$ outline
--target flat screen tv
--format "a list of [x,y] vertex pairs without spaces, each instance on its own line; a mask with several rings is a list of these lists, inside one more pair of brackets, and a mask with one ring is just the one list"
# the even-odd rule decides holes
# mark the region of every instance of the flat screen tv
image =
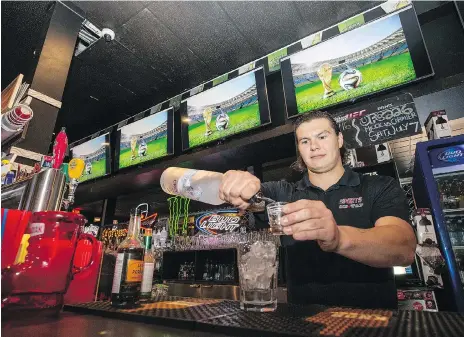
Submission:
[[180,106],[182,130],[182,146],[184,150],[229,137],[236,134],[262,126],[271,122],[270,116],[265,77],[263,68],[259,68],[253,71],[246,73],[182,101]]
[[433,71],[414,9],[410,8],[401,12],[389,15],[355,29],[336,36],[321,43],[292,55],[281,61],[281,68],[287,114],[289,118],[311,111],[319,110],[346,102],[352,102],[356,99],[421,79],[433,75]]
[[85,164],[85,168],[83,174],[78,181],[82,182],[104,176],[110,173],[111,162],[110,157],[110,137],[108,133],[85,142],[70,149],[72,158],[80,158],[84,160]]
[[116,145],[115,168],[121,169],[170,155],[174,153],[173,120],[173,107],[154,114],[149,115],[150,110],[146,110],[146,117],[126,125],[117,130]]

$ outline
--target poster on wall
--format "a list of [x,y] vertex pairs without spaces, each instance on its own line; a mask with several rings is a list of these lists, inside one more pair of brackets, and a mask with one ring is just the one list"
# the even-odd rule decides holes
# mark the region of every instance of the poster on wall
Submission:
[[352,149],[384,143],[392,140],[414,135],[422,132],[422,129],[413,99],[412,95],[407,93],[375,103],[365,104],[360,106],[355,109],[335,115],[334,118],[339,126],[344,138],[344,144],[347,149]]

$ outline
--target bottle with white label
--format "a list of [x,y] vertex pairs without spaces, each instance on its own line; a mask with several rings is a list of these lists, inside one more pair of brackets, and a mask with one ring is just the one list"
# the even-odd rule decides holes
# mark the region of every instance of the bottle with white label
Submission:
[[160,232],[158,229],[155,234],[153,236],[153,244],[155,248],[157,248],[161,247],[160,240]]
[[137,207],[131,214],[127,236],[125,240],[118,246],[116,262],[112,288],[111,305],[118,308],[133,308],[139,306],[140,295],[142,282],[144,261],[144,249],[139,238],[141,222],[140,210]]
[[152,295],[153,273],[154,275],[155,260],[154,255],[151,248],[152,246],[152,229],[146,229],[144,235],[144,240],[145,252],[144,259],[143,276],[141,288],[140,301],[145,302],[151,300]]
[[167,231],[166,231],[165,227],[163,227],[160,233],[160,247],[162,248],[166,247],[166,243],[168,235]]
[[164,192],[173,195],[178,195],[186,197],[190,199],[214,205],[219,205],[225,202],[219,198],[219,188],[222,180],[223,174],[218,172],[206,171],[182,168],[174,167],[170,167],[163,172],[160,179],[160,184]]
[[[220,205],[225,203],[225,201],[219,198],[219,190],[224,174],[218,172],[198,170],[175,167],[168,167],[162,174],[160,180],[161,189],[168,194],[182,196],[194,200],[213,205]],[[251,204],[258,204],[262,202],[274,202],[274,200],[264,197],[261,191],[258,191],[248,202]]]

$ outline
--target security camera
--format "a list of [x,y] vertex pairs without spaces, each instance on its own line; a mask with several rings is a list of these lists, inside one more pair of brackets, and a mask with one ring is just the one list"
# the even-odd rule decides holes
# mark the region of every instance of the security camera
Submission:
[[103,28],[101,32],[103,37],[104,37],[106,42],[109,42],[115,39],[115,35],[114,31],[108,28]]

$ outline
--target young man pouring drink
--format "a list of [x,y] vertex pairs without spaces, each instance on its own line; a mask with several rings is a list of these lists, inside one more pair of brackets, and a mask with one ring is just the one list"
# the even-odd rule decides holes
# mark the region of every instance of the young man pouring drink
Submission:
[[[252,197],[260,191],[266,197],[277,201],[288,202],[283,208],[284,215],[281,221],[283,228],[282,244],[287,248],[287,279],[288,299],[289,303],[338,305],[368,308],[397,308],[396,289],[393,276],[392,266],[408,266],[413,262],[416,244],[415,235],[408,221],[408,209],[404,192],[393,178],[381,176],[363,176],[342,165],[340,150],[343,145],[343,136],[333,118],[327,112],[313,112],[299,118],[294,125],[298,149],[298,159],[294,167],[305,172],[303,179],[296,183],[282,181],[261,183],[258,178],[247,172],[229,171],[224,175],[218,197],[242,209],[248,208]],[[264,211],[264,204],[257,208]]]

